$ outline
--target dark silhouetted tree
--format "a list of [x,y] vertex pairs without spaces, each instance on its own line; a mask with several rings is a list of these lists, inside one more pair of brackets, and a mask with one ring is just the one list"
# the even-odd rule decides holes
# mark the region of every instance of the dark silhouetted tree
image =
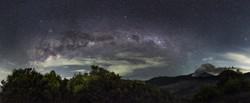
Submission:
[[46,83],[43,79],[43,75],[42,75],[34,70],[35,69],[28,68],[26,69],[22,69],[14,70],[12,74],[8,76],[6,81],[2,81],[2,92],[1,94],[3,103],[41,103],[46,102],[46,98],[44,94],[43,95],[45,88],[46,90]]
[[37,72],[33,69],[24,69],[14,70],[12,74],[8,76],[7,80],[2,82],[2,86],[3,90],[1,94],[3,103],[164,103],[168,103],[172,100],[168,96],[163,94],[159,89],[154,87],[147,84],[142,81],[124,80],[117,74],[114,73],[97,66],[91,66],[92,70],[88,73],[83,74],[79,73],[75,75],[70,79],[63,79],[53,71],[44,75]]

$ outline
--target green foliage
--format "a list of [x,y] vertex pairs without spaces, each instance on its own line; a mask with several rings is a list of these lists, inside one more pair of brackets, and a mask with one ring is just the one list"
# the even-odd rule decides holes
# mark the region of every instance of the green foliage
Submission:
[[81,73],[74,75],[70,80],[63,79],[53,71],[44,75],[37,72],[33,69],[24,69],[14,70],[12,75],[9,75],[6,81],[2,81],[3,87],[2,85],[3,91],[1,94],[3,103],[66,103],[164,103],[172,101],[169,95],[165,95],[157,88],[151,86],[141,81],[124,80],[118,75],[112,72],[106,70],[97,66],[92,66],[92,71],[88,73],[82,74]]
[[88,74],[83,74],[85,75],[79,74],[75,74],[77,75],[73,75],[75,76],[73,77],[69,80],[67,85],[69,90],[74,93],[76,93],[80,91],[82,89],[87,86],[87,81],[89,78],[88,79]]
[[50,73],[46,74],[45,74],[43,79],[48,82],[48,86],[52,88],[50,89],[57,90],[60,88],[60,82],[62,81],[60,76],[55,73],[55,71],[51,71]]
[[213,99],[217,97],[222,95],[222,93],[218,88],[214,87],[206,87],[202,88],[194,97],[196,102],[197,101],[204,102],[208,102],[208,101]]
[[242,92],[250,91],[250,86],[248,82],[248,81],[245,80],[243,76],[244,76],[243,74],[238,71],[233,71],[228,69],[224,71],[219,75],[219,80],[216,86],[202,88],[194,97],[194,101],[204,102],[208,102],[212,100],[222,98],[227,95],[230,95]]
[[[12,75],[8,76],[6,81],[2,81],[2,94],[1,92],[2,97],[2,101],[5,103],[28,103],[37,102],[42,103],[45,99],[46,101],[45,95],[43,95],[43,93],[46,87],[46,83],[43,79],[43,75],[40,75],[42,74],[36,72],[34,69],[28,68],[23,70],[22,69],[16,70],[13,71]],[[14,99],[15,98],[17,99]]]
[[229,79],[231,80],[227,80],[227,82],[223,83],[225,84],[219,85],[217,86],[222,90],[220,91],[224,91],[222,92],[226,94],[231,94],[238,93],[242,91],[248,91],[250,90],[250,86],[248,82],[244,80],[240,79]]
[[228,70],[230,69],[226,70],[225,69],[222,73],[221,72],[219,76],[220,80],[218,84],[219,85],[223,85],[230,80],[234,79],[241,80],[242,80],[244,75],[240,72],[236,72],[232,70]]
[[51,71],[51,72],[44,75],[43,78],[43,79],[46,83],[46,90],[45,88],[44,93],[46,97],[48,100],[49,101],[54,102],[59,101],[55,98],[60,98],[60,99],[62,98],[60,94],[61,94],[61,88],[60,90],[62,80],[60,76],[55,73],[55,71]]
[[218,88],[222,89],[220,90],[222,91],[226,94],[230,94],[237,93],[241,91],[244,91],[249,90],[249,86],[250,87],[248,82],[244,79],[244,75],[241,72],[237,71],[236,72],[231,70],[226,70],[222,72],[219,76],[220,80],[217,84]]
[[118,80],[122,78],[117,74],[113,73],[115,72],[110,72],[106,70],[103,68],[96,66],[92,65],[94,66],[91,66],[92,70],[89,74],[90,74],[90,77],[91,75],[94,80],[95,78],[98,79],[115,80]]

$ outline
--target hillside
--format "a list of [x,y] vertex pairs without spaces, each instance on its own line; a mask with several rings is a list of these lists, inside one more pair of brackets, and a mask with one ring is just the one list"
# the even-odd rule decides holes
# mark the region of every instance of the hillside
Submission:
[[190,96],[198,92],[200,89],[201,88],[205,86],[215,86],[219,79],[217,76],[205,77],[193,77],[190,75],[183,75],[185,76],[169,77],[159,77],[151,79],[147,81],[146,82],[146,83],[154,85],[162,89],[169,91],[171,93],[182,96]]
[[[197,103],[249,103],[250,99],[249,100],[250,92],[250,73],[247,73],[243,74],[237,70],[235,71],[234,69],[228,68],[221,68],[224,70],[221,72],[217,74],[219,75],[214,75],[207,73],[208,68],[203,69],[203,71],[199,70],[196,70],[194,73],[187,75],[172,77],[159,77],[153,78],[145,82],[149,84],[156,86],[161,89],[161,90],[170,92],[173,95],[177,96],[180,100],[185,100],[180,102]],[[199,71],[199,76],[195,75]],[[211,67],[209,70],[210,70],[211,73]]]
[[14,70],[12,74],[8,76],[7,80],[2,81],[2,91],[0,95],[2,103],[77,103],[81,103],[85,102],[90,103],[249,103],[250,89],[250,73],[243,74],[242,72],[232,70],[228,68],[224,68],[223,71],[218,74],[211,69],[209,65],[201,65],[207,68],[200,68],[191,74],[174,77],[158,77],[145,81],[123,79],[119,75],[97,66],[92,66],[92,71],[88,73],[82,74],[80,73],[75,75],[69,79],[63,79],[56,72],[52,71],[46,74],[42,74],[30,68]]

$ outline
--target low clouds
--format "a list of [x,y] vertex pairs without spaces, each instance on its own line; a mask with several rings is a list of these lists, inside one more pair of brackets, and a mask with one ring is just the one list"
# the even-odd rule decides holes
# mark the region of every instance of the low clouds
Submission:
[[227,53],[223,56],[230,61],[227,62],[234,64],[234,66],[237,66],[244,69],[243,70],[242,72],[250,72],[250,55],[247,53],[240,53],[234,52],[231,52]]
[[56,55],[58,56],[50,56],[44,61],[37,61],[31,62],[31,64],[37,66],[39,71],[42,72],[48,72],[52,68],[58,70],[56,69],[60,69],[67,68],[67,66],[78,66],[82,67],[75,70],[73,68],[69,71],[64,71],[66,72],[70,72],[73,74],[77,72],[88,72],[89,70],[90,69],[85,67],[88,67],[93,64],[98,65],[104,67],[108,70],[112,71],[119,74],[123,76],[125,76],[131,73],[136,70],[142,70],[146,68],[153,68],[163,66],[167,66],[167,63],[163,58],[159,57],[146,57],[139,53],[135,53],[135,54],[127,52],[123,52],[125,53],[119,53],[114,56],[116,57],[109,58],[105,58],[101,57],[97,58],[88,58],[80,57],[70,58],[66,58],[62,56]]
[[[3,59],[1,60],[0,61],[0,80],[6,79],[7,75],[11,74],[12,70],[16,68],[16,64],[15,63],[8,60]],[[20,67],[21,69],[21,66]]]
[[9,70],[3,67],[0,67],[0,80],[6,79],[6,78],[10,73],[11,75],[11,70]]
[[250,56],[248,54],[244,53],[233,53],[229,52],[231,53],[226,53],[225,56],[227,58],[234,61],[235,62],[243,64],[250,65]]
[[211,57],[204,58],[202,59],[203,63],[211,63],[219,67],[237,67],[241,68],[241,72],[247,73],[245,72],[250,72],[250,57],[249,52],[245,50],[240,50],[242,51],[231,51],[219,53],[213,53]]
[[214,57],[206,57],[208,58],[204,58],[201,60],[205,62],[214,60]]

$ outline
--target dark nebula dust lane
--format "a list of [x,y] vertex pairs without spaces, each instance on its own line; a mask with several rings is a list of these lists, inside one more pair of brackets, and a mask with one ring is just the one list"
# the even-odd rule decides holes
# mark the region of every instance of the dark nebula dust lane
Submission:
[[74,73],[81,72],[88,72],[90,65],[94,64],[102,66],[111,71],[118,73],[126,78],[141,79],[146,79],[157,76],[172,76],[192,73],[198,66],[204,63],[211,63],[217,66],[237,66],[243,68],[250,69],[249,41],[250,37],[250,19],[249,7],[250,1],[244,0],[160,0],[90,0],[40,0],[36,1],[32,0],[17,0],[5,1],[1,0],[0,4],[0,71],[1,79],[4,79],[14,68],[31,67],[35,67],[40,72],[47,72],[54,69],[64,77],[71,77]]

